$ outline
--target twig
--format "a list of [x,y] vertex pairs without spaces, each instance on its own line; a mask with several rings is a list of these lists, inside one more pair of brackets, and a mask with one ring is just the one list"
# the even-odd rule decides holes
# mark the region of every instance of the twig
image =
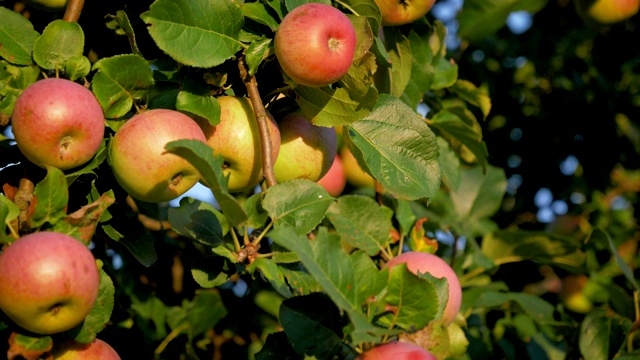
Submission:
[[266,111],[258,90],[257,82],[254,76],[249,75],[247,69],[245,61],[242,56],[238,62],[239,69],[242,80],[246,86],[248,95],[253,107],[258,126],[261,141],[262,151],[262,161],[263,175],[267,183],[267,187],[271,187],[277,184],[273,170],[273,166],[275,162],[272,151],[273,146],[271,142]]
[[77,22],[81,14],[84,4],[85,0],[69,0],[62,20],[69,22]]

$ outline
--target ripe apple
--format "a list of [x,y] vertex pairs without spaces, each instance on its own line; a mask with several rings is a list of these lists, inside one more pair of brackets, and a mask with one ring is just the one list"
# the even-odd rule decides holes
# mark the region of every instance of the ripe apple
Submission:
[[[250,100],[244,97],[222,96],[217,98],[221,108],[220,124],[213,126],[206,120],[201,118],[197,120],[204,133],[208,143],[213,149],[214,154],[223,156],[225,165],[224,173],[229,175],[228,187],[230,192],[244,191],[254,187],[263,179],[262,166],[262,147],[256,118]],[[270,137],[272,145],[272,157],[275,161],[279,153],[280,147],[280,133],[277,125],[271,114],[267,112]]]
[[400,342],[390,342],[372,348],[366,351],[356,358],[356,360],[438,360],[435,356],[425,349],[415,344]]
[[422,273],[420,274],[428,273],[436,278],[446,278],[448,282],[449,297],[442,316],[443,323],[447,325],[453,322],[460,309],[462,297],[462,291],[460,283],[456,273],[446,262],[436,255],[422,252],[414,252],[412,251],[403,253],[389,260],[386,266],[390,269],[395,266],[402,263],[406,263],[407,269],[415,274]]
[[165,147],[168,142],[184,139],[193,139],[206,142],[204,134],[196,121],[184,114],[174,110],[162,109],[153,109],[137,114],[126,122],[116,133],[111,142],[109,153],[112,170],[117,181],[127,193],[136,199],[148,202],[156,203],[169,201],[185,193],[199,181],[202,175],[185,159],[177,155],[165,152]]
[[53,12],[58,11],[65,9],[68,2],[68,0],[22,0],[29,5],[41,10]]
[[107,343],[104,341],[96,338],[91,343],[85,344],[71,340],[63,343],[54,349],[53,353],[55,360],[119,360],[121,359],[117,352]]
[[281,141],[280,152],[274,166],[274,171],[277,183],[295,179],[308,179],[312,181],[317,181],[327,173],[335,158],[337,151],[337,139],[335,129],[331,127],[322,127],[314,125],[299,112],[287,114],[278,124],[280,129]]
[[571,274],[566,276],[562,280],[562,286],[559,295],[562,302],[566,308],[577,313],[586,314],[592,311],[594,306],[592,301],[587,296],[585,293],[585,287],[590,279],[585,274]]
[[64,170],[70,169],[84,164],[93,157],[99,148],[104,136],[105,122],[102,109],[92,92],[88,89],[79,84],[69,80],[56,78],[50,78],[37,81],[26,88],[18,98],[11,116],[12,130],[17,146],[27,159],[40,167],[51,166]]
[[0,309],[19,326],[31,332],[39,334],[52,334],[68,330],[80,324],[90,312],[97,298],[100,280],[99,273],[94,257],[88,248],[77,239],[62,233],[44,231],[23,236],[7,247],[0,254]]
[[342,161],[337,154],[332,164],[328,171],[317,183],[324,187],[327,192],[331,195],[335,197],[339,196],[343,191],[346,185],[346,176],[344,170]]
[[387,26],[394,26],[403,25],[414,21],[426,15],[430,11],[436,0],[374,0],[378,6],[381,13],[382,25]]
[[339,80],[349,69],[353,60],[356,43],[356,33],[353,25],[347,16],[339,10],[330,5],[319,3],[309,3],[298,6],[285,16],[275,34],[274,43],[276,56],[284,72],[297,83],[307,86],[314,87],[326,86]]
[[640,8],[640,0],[576,0],[575,3],[576,9],[581,18],[588,24],[592,26],[605,26],[614,24],[625,20],[637,14]]
[[354,156],[346,146],[343,146],[340,150],[339,154],[342,160],[347,182],[355,187],[360,188],[374,188],[374,179],[366,172],[362,169]]

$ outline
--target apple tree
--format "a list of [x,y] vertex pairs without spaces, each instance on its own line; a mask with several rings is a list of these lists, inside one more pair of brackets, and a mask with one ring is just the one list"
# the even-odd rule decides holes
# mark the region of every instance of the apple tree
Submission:
[[[456,1],[326,0],[169,0],[85,2],[81,0],[0,0],[0,270],[0,349],[10,359],[307,359],[525,359],[630,359],[639,357],[638,234],[634,213],[639,184],[640,52],[630,49],[617,58],[597,58],[617,41],[637,39],[638,1],[557,1]],[[546,177],[533,165],[523,181],[517,159],[551,163],[572,144],[562,140],[561,121],[547,114],[559,112],[585,122],[594,114],[613,117],[605,126],[580,125],[590,149],[604,147],[605,129],[616,134],[615,145],[601,151],[612,159],[584,167],[596,172],[565,171],[576,181],[559,186],[575,197],[571,214],[546,202],[557,218],[546,223],[527,201],[534,198],[542,210],[544,193],[522,181],[559,183],[560,174]],[[558,136],[547,151],[536,141],[524,149],[513,143],[536,129],[534,123],[548,126],[539,137]],[[534,24],[524,36],[513,29],[513,15],[527,16]],[[44,240],[63,237],[76,239],[75,248],[45,247]],[[32,251],[17,251],[33,235],[45,235]],[[87,248],[96,262],[80,266],[76,256]],[[89,299],[92,305],[80,318],[72,304]],[[455,3],[462,8],[448,18],[443,10]],[[94,285],[89,292],[83,278],[89,270]]]

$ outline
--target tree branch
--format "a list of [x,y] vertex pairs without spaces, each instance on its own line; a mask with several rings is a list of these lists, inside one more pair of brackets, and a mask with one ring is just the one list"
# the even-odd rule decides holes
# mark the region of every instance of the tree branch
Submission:
[[29,213],[32,201],[33,201],[34,183],[30,180],[25,177],[20,179],[14,202],[20,211],[18,218],[18,231],[23,232],[29,230],[29,219],[30,215]]
[[269,131],[267,113],[259,93],[256,80],[254,76],[248,74],[246,64],[242,56],[238,62],[241,77],[247,89],[248,95],[253,107],[258,126],[262,149],[262,163],[263,175],[266,180],[267,187],[271,187],[277,185],[273,168],[276,159],[273,158],[273,146]]
[[69,0],[67,4],[63,18],[64,21],[71,22],[77,22],[79,18],[83,8],[85,0]]

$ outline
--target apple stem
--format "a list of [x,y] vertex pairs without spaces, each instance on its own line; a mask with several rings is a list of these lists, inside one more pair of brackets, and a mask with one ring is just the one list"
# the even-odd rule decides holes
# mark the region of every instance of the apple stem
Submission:
[[259,93],[256,79],[253,75],[249,75],[244,57],[240,57],[238,64],[241,77],[247,89],[248,95],[253,107],[258,126],[262,148],[262,165],[264,177],[268,188],[277,185],[273,168],[275,162],[272,151],[273,146],[271,142],[271,138],[269,133],[268,122],[265,108]]
[[83,8],[85,0],[69,0],[62,20],[69,22],[77,22],[79,18]]

